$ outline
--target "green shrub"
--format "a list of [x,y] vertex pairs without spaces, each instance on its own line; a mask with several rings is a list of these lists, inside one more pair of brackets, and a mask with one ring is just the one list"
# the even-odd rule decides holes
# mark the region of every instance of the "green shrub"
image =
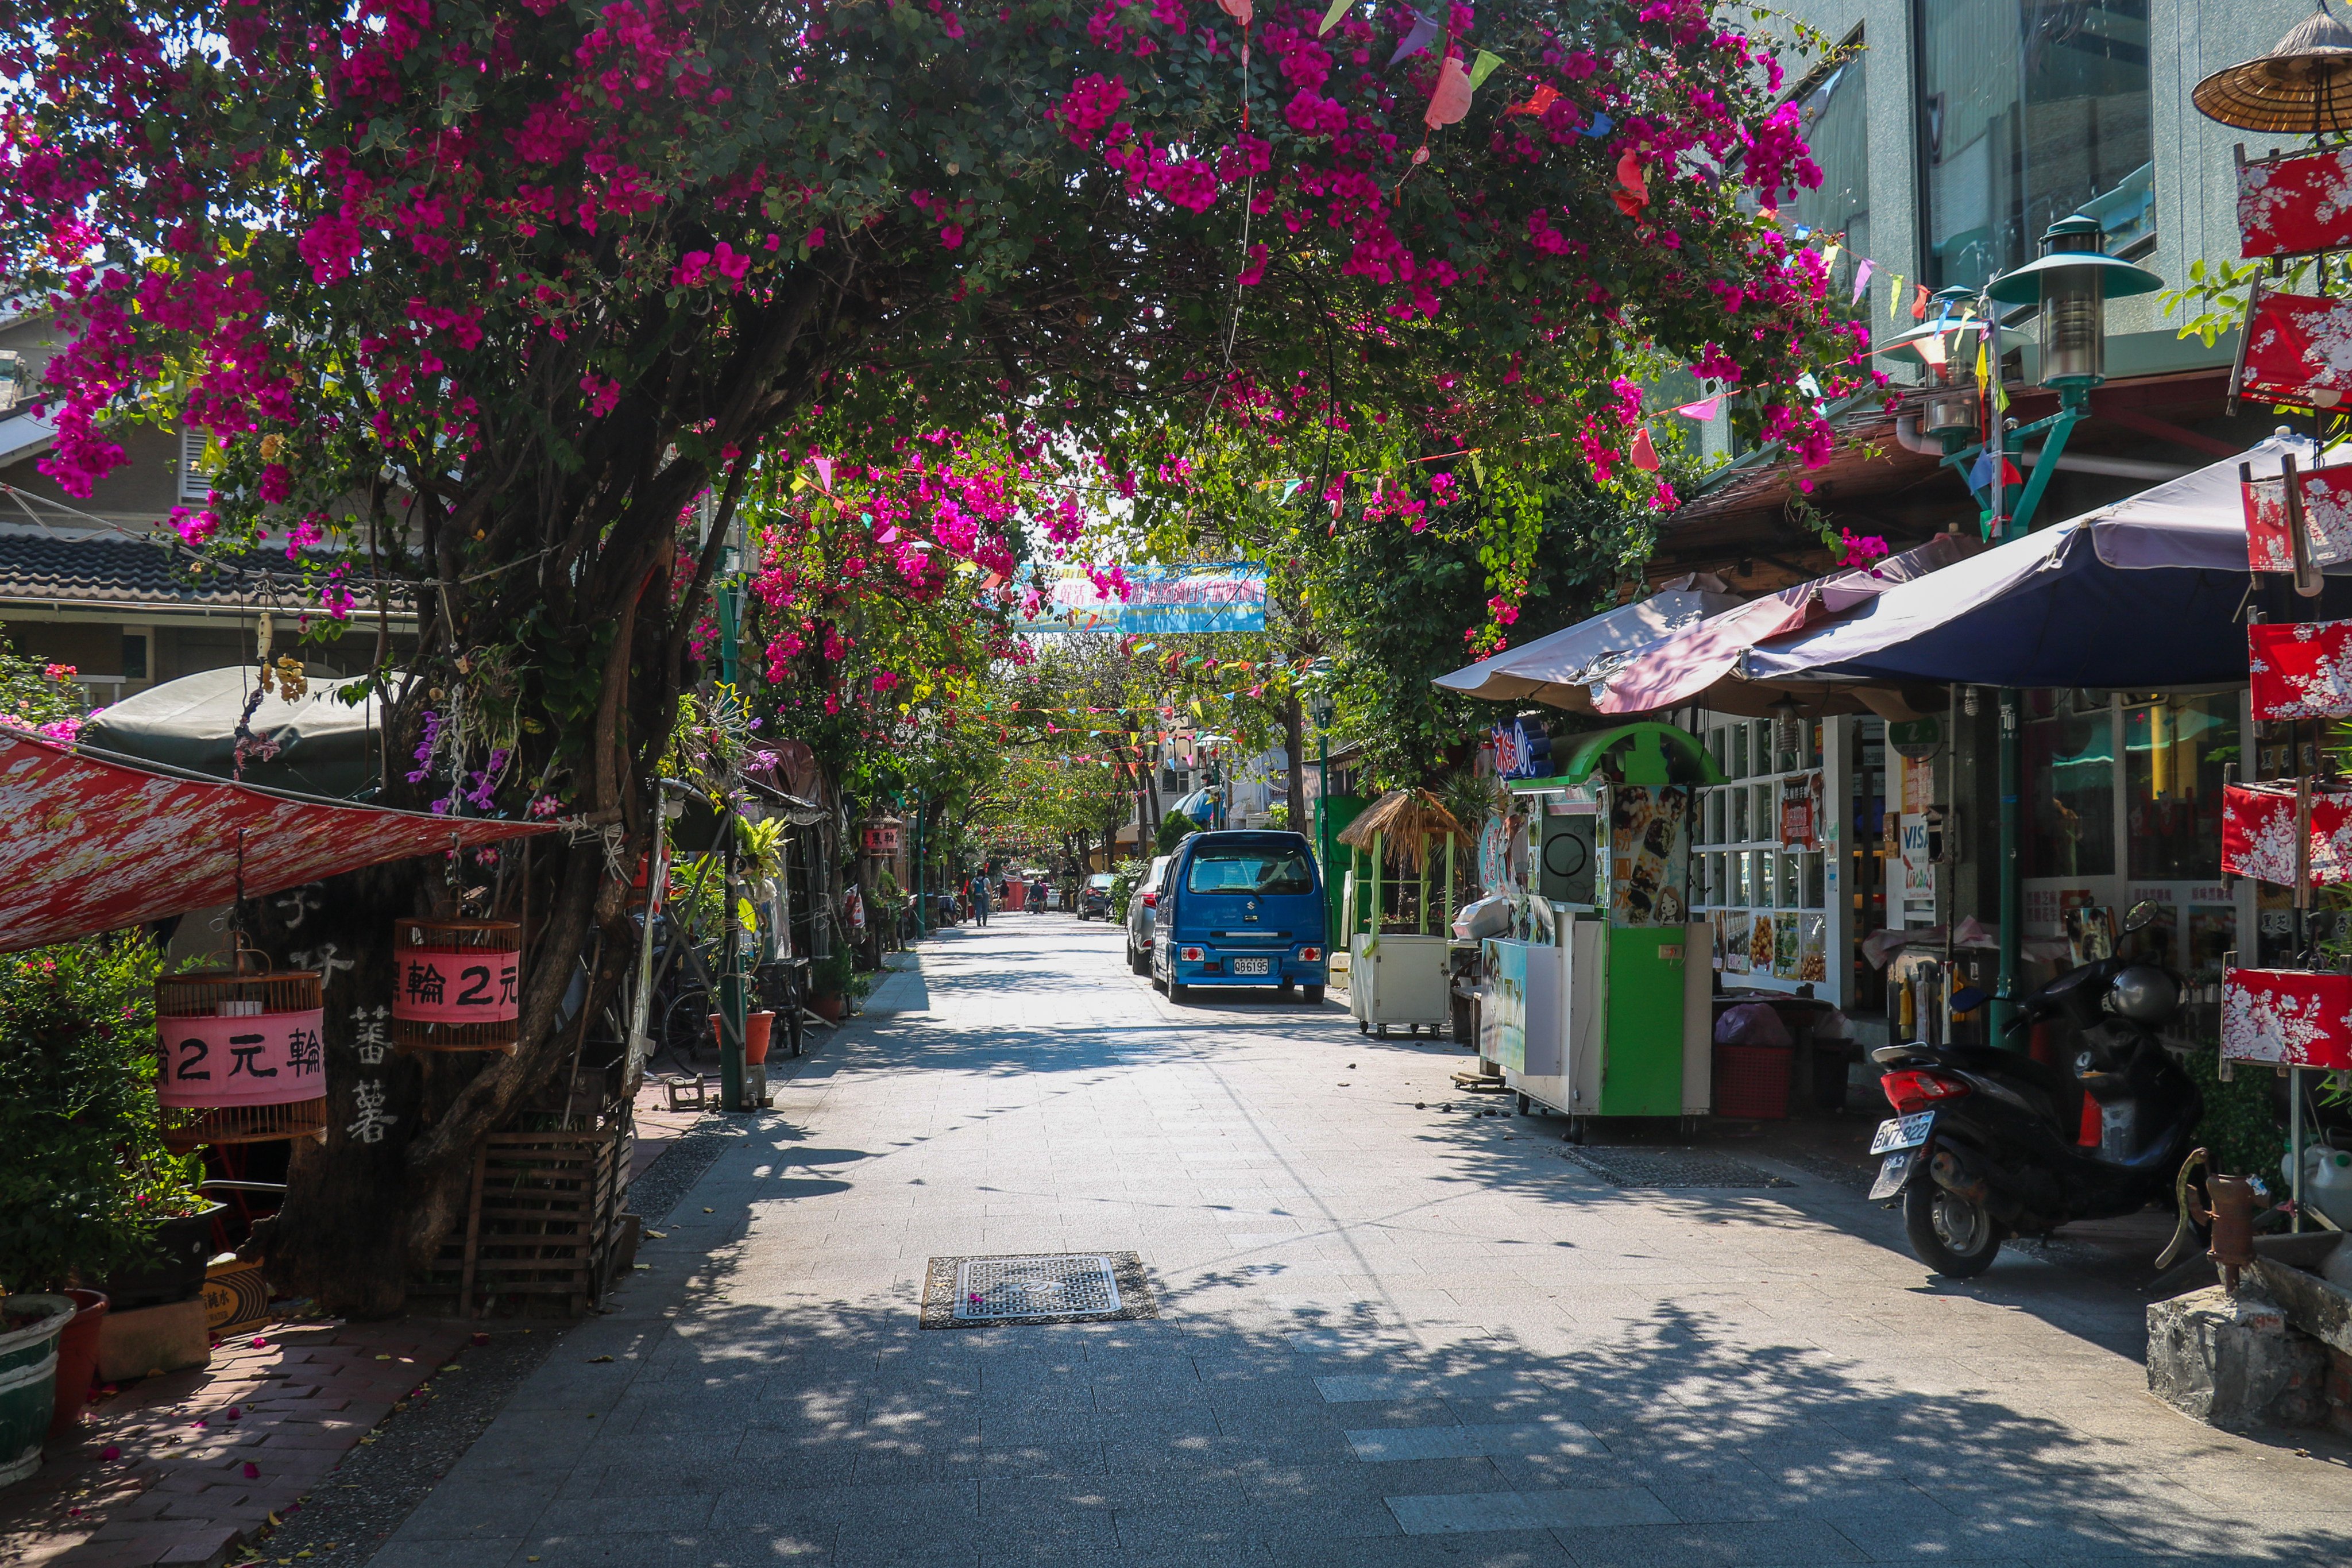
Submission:
[[78,941],[0,959],[0,1289],[13,1291],[95,1282],[117,1268],[147,1260],[156,1219],[195,1211],[198,1161],[172,1156],[162,1145],[156,1093],[152,987],[161,968],[160,953],[143,936]]
[[1116,868],[1110,891],[1111,917],[1114,923],[1124,923],[1128,917],[1129,907],[1134,889],[1149,872],[1150,860],[1139,858],[1119,863]]
[[2286,1150],[2286,1133],[2273,1108],[2276,1087],[2273,1070],[2264,1064],[2238,1064],[2231,1082],[2220,1081],[2217,1049],[2202,1042],[2185,1058],[2184,1066],[2201,1091],[2205,1110],[2195,1134],[2196,1144],[2208,1150],[2216,1170],[2259,1176],[2275,1188],[2279,1180],[2279,1163]]
[[1186,837],[1201,830],[1198,822],[1182,813],[1177,812],[1169,815],[1163,819],[1156,837],[1155,853],[1160,855],[1172,854],[1179,844]]

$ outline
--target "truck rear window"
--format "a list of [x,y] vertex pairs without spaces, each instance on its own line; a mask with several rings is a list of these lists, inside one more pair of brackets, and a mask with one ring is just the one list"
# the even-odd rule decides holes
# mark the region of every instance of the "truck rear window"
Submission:
[[1304,853],[1296,849],[1234,847],[1202,848],[1192,860],[1185,888],[1192,893],[1274,896],[1311,894],[1314,889],[1311,868]]

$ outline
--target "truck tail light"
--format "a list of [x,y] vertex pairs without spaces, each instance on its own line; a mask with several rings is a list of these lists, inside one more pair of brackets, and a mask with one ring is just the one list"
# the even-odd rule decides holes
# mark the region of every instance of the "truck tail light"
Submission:
[[1203,957],[1203,950],[1196,946],[1181,948],[1179,957],[1185,962],[1201,962]]
[[1145,908],[1156,908],[1158,898],[1156,891],[1145,891],[1140,894],[1141,902]]
[[1299,957],[1302,962],[1308,963],[1319,962],[1323,956],[1321,948],[1315,946],[1307,946],[1300,949]]

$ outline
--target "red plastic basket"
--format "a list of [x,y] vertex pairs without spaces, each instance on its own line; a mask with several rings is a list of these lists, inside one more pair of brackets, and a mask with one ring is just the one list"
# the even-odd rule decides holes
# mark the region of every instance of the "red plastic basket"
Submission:
[[1717,1044],[1714,1048],[1714,1113],[1718,1116],[1750,1120],[1777,1120],[1788,1117],[1794,1051],[1788,1048]]

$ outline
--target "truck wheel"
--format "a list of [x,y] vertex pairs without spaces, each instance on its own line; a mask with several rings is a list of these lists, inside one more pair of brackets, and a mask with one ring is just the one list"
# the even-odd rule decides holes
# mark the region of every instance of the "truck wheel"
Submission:
[[1942,1276],[1955,1279],[1977,1277],[1988,1269],[2000,1251],[2001,1228],[1985,1205],[1953,1194],[1925,1174],[1916,1178],[1905,1194],[1904,1210],[1906,1233],[1917,1257]]
[[1321,984],[1308,984],[1302,987],[1303,1000],[1309,1005],[1321,1005],[1325,997],[1325,987]]
[[1149,975],[1150,972],[1150,965],[1148,949],[1140,952],[1130,946],[1129,957],[1131,972],[1138,975]]

